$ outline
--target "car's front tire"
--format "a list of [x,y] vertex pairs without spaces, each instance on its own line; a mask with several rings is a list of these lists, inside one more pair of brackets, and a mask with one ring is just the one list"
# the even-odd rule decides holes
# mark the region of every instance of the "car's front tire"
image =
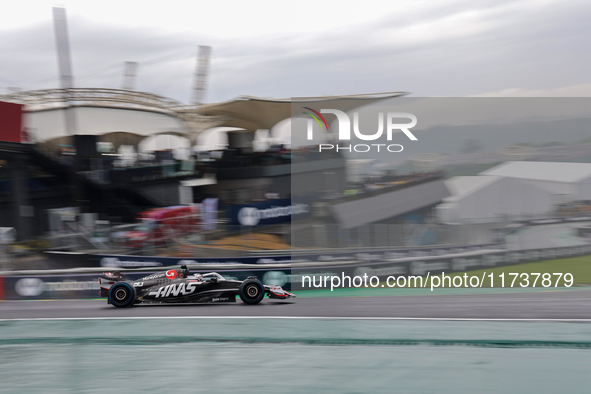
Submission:
[[260,303],[264,297],[265,293],[264,286],[259,280],[251,279],[243,282],[241,286],[240,285],[239,295],[242,301],[247,304],[251,304],[251,305]]
[[117,307],[128,307],[134,304],[136,296],[135,290],[132,286],[127,283],[115,283],[109,290],[108,299],[110,303]]

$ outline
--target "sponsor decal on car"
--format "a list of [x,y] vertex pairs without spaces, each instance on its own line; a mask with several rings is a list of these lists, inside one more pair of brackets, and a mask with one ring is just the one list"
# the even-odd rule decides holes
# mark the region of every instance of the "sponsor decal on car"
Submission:
[[177,274],[176,270],[170,270],[166,272],[166,278],[168,279],[172,279],[176,278]]
[[153,295],[156,298],[172,296],[187,295],[192,294],[195,290],[197,284],[193,283],[186,283],[182,283],[169,285],[160,287],[158,290],[150,292],[149,295]]
[[159,273],[155,274],[152,275],[148,276],[147,276],[142,279],[146,280],[151,280],[161,278],[165,276],[165,273]]

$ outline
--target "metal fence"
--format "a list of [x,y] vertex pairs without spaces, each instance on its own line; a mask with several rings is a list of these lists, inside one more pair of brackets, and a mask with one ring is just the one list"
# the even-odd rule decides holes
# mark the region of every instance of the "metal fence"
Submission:
[[[254,241],[249,243],[249,236],[256,234],[274,234],[282,249],[294,248],[303,249],[381,248],[400,248],[445,245],[474,245],[500,242],[497,231],[504,227],[506,223],[490,223],[447,225],[439,224],[371,224],[352,229],[344,229],[337,224],[317,223],[291,223],[262,227],[237,226],[228,224],[222,220],[217,222],[215,231],[203,231],[203,220],[196,220],[194,225],[184,229],[160,227],[160,232],[166,236],[156,242],[148,238],[141,246],[129,244],[127,231],[132,230],[135,224],[119,225],[105,224],[88,227],[79,222],[66,222],[67,231],[47,237],[54,249],[74,251],[85,251],[93,253],[110,253],[150,255],[168,253],[199,257],[216,256],[242,256],[252,252],[270,250],[275,248],[258,247]],[[222,241],[219,246],[213,245],[214,240],[241,235],[243,248],[237,247],[227,248]]]
[[497,241],[495,237],[495,230],[502,227],[505,223],[486,223],[484,224],[444,225],[436,224],[371,224],[352,229],[345,229],[333,224],[316,224],[309,226],[292,226],[291,231],[291,247],[306,248],[332,248],[355,247],[411,247],[456,244],[463,245],[483,244]]

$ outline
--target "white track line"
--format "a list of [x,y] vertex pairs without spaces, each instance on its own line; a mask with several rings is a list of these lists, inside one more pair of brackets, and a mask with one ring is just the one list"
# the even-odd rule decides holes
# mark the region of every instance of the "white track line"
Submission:
[[325,317],[303,316],[154,316],[152,317],[85,317],[63,318],[28,318],[0,319],[0,322],[19,321],[63,321],[86,320],[154,320],[177,319],[223,319],[227,320],[234,319],[247,319],[260,320],[264,319],[275,320],[351,320],[355,321],[368,320],[418,321],[463,321],[486,322],[591,322],[591,319],[585,318],[578,319],[544,318],[428,318],[406,317]]

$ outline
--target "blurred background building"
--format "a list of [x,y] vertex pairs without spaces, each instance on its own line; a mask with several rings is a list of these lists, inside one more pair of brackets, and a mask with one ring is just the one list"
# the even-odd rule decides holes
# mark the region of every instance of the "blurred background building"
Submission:
[[[238,234],[261,233],[278,237],[278,247],[317,248],[419,246],[441,244],[483,244],[491,241],[492,231],[516,221],[584,213],[591,196],[591,164],[515,161],[548,159],[564,160],[576,150],[579,158],[589,154],[591,147],[571,149],[552,143],[541,146],[519,145],[503,146],[497,140],[493,153],[477,137],[457,142],[466,135],[462,127],[442,128],[419,149],[433,150],[387,160],[356,158],[335,151],[319,153],[316,148],[279,140],[272,132],[277,125],[293,117],[294,109],[310,101],[347,111],[406,94],[401,92],[368,95],[326,96],[298,100],[243,97],[223,103],[205,104],[211,47],[199,46],[190,104],[134,89],[138,63],[125,62],[122,89],[78,88],[74,85],[64,9],[55,8],[54,19],[61,88],[30,91],[15,91],[0,97],[1,130],[0,155],[0,227],[15,228],[20,241],[40,236],[74,232],[87,247],[109,247],[113,237],[104,235],[103,227],[110,228],[109,233],[121,234],[119,225],[136,225],[149,209],[185,205],[197,205],[209,200],[210,213],[192,222],[200,234],[192,240],[200,244]],[[213,149],[199,149],[204,136],[221,127],[228,143]],[[474,135],[490,135],[489,126],[483,130],[468,130]],[[461,147],[458,155],[436,150]],[[578,122],[572,138],[580,138]],[[215,244],[235,246],[236,240]],[[527,124],[529,132],[538,126]],[[206,212],[198,209],[196,216]]]

